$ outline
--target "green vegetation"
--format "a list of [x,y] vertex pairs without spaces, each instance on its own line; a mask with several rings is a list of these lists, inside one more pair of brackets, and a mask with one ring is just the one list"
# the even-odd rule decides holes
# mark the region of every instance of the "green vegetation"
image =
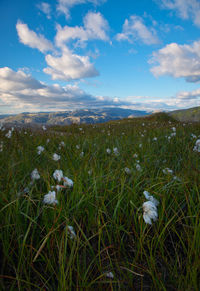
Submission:
[[[151,117],[114,121],[103,124],[87,125],[55,126],[46,130],[13,130],[11,138],[5,136],[8,130],[0,130],[0,151],[1,229],[1,277],[0,290],[178,290],[200,290],[200,188],[200,153],[193,150],[196,141],[200,135],[200,124],[183,124],[172,120],[164,114],[158,114]],[[43,204],[44,195],[52,191],[51,187],[60,184],[52,177],[55,169],[61,169],[66,176],[74,181],[73,188],[66,187],[56,193],[57,205]],[[159,201],[158,209],[158,219],[150,225],[144,222],[142,205],[146,201],[143,191],[148,192]],[[31,183],[31,173],[36,167],[41,178]],[[73,226],[77,237],[71,238],[68,226]],[[53,161],[52,156],[55,152],[62,157],[59,161]],[[173,174],[163,174],[165,168],[173,169]],[[43,146],[45,150],[39,156],[37,146]],[[115,146],[118,150],[118,155],[113,152]],[[135,169],[138,163],[142,170]],[[130,173],[126,173],[125,168],[129,168]],[[107,149],[111,149],[111,154],[107,153]],[[59,147],[62,140],[65,144]]]
[[170,112],[169,111],[169,116],[170,116],[177,120],[184,122],[200,122],[200,107],[193,107],[195,108],[191,108],[182,110],[178,110]]

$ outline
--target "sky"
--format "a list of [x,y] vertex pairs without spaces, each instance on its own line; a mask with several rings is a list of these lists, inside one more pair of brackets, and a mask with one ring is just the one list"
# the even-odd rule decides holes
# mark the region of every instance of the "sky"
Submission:
[[38,0],[0,0],[0,114],[11,114],[23,112],[43,112],[73,110],[82,108],[117,107],[151,111],[170,110],[194,107],[200,105],[200,0],[55,0],[42,1]]

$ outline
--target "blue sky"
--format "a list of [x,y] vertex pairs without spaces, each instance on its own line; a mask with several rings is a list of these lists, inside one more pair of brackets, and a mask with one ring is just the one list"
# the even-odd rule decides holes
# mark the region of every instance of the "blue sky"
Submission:
[[139,1],[125,0],[53,0],[46,1],[32,0],[9,1],[0,0],[0,33],[1,37],[0,54],[0,113],[9,113],[68,110],[82,108],[92,108],[112,106],[142,110],[170,110],[200,106],[200,0],[143,0]]

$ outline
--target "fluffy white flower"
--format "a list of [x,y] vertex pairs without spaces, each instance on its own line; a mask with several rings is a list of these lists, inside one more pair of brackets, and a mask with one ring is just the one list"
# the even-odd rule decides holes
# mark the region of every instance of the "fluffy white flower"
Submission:
[[105,275],[107,278],[114,279],[114,274],[111,272],[106,272]]
[[56,199],[56,192],[54,191],[50,191],[44,196],[43,203],[48,204],[58,204],[58,201]]
[[124,169],[126,174],[130,175],[131,174],[131,170],[127,167],[124,168],[126,169]]
[[44,147],[40,146],[37,147],[37,152],[39,155],[44,151]]
[[42,129],[45,131],[48,129],[44,126],[42,126]]
[[36,168],[32,171],[31,176],[32,181],[33,180],[37,180],[40,179],[40,176],[38,171]]
[[60,160],[61,156],[60,158],[60,155],[59,155],[55,153],[54,153],[52,158],[55,162],[56,161]]
[[136,152],[133,156],[134,158],[138,158],[138,154]]
[[173,132],[176,132],[176,128],[174,127],[171,128]]
[[152,220],[155,221],[157,220],[158,216],[157,212],[157,208],[155,204],[153,202],[149,201],[145,202],[144,201],[142,208],[143,206],[143,218],[145,222],[146,223],[151,225],[152,224]]
[[76,145],[76,149],[80,149],[80,145]]
[[63,177],[63,173],[62,170],[55,170],[53,174],[54,179],[60,182]]
[[146,199],[150,201],[156,206],[160,205],[159,204],[159,201],[152,196],[150,194],[148,191],[144,191],[143,193]]
[[119,155],[119,152],[117,147],[116,147],[112,149],[114,150],[113,151],[116,156]]
[[64,185],[65,186],[73,187],[73,181],[67,177],[63,177]]
[[195,151],[200,152],[200,140],[199,138],[196,142],[195,147],[194,145],[193,151]]
[[84,152],[81,152],[80,155],[80,157],[83,157],[84,156]]
[[12,131],[10,129],[6,135],[5,135],[7,138],[11,138],[12,134]]
[[157,141],[157,137],[155,137],[154,136],[153,141]]
[[137,162],[136,167],[137,172],[138,171],[142,171],[142,168],[141,167]]
[[64,141],[61,141],[60,144],[61,147],[65,147],[65,145]]
[[50,139],[47,139],[46,143],[48,144],[50,141]]
[[166,174],[173,174],[173,170],[169,169],[170,168],[165,168],[164,170],[163,168],[163,173]]
[[107,147],[106,152],[109,154],[111,154],[111,150],[108,148]]
[[72,239],[76,238],[76,234],[73,227],[71,226],[67,226],[69,235],[70,235],[70,239]]

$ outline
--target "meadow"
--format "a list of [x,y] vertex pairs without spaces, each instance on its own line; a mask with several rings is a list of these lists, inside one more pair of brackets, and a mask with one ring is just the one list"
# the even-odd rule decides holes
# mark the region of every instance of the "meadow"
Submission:
[[[200,142],[200,123],[184,123],[178,122],[164,114],[157,114],[151,117],[128,119],[101,124],[87,125],[54,126],[35,130],[31,129],[6,129],[2,127],[0,131],[0,194],[1,208],[0,214],[1,228],[0,236],[1,240],[0,251],[1,263],[0,290],[181,290],[200,290]],[[153,201],[154,209],[145,210],[144,202]]]

